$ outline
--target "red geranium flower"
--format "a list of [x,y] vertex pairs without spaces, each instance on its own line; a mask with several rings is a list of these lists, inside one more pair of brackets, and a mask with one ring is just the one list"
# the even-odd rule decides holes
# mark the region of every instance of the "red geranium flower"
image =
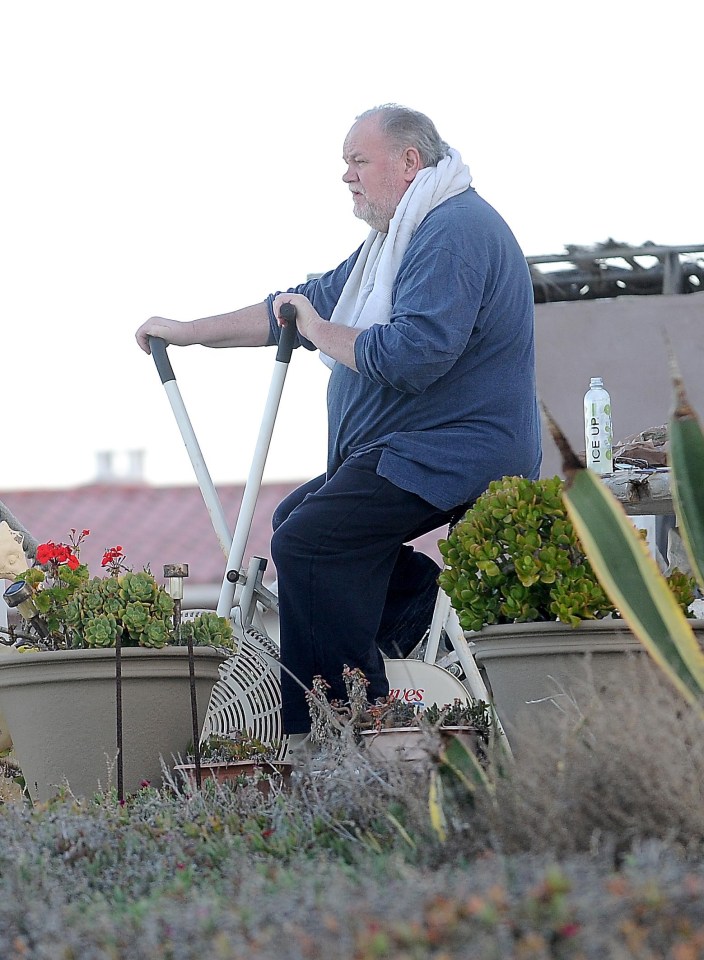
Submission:
[[78,559],[68,545],[61,543],[57,544],[52,541],[37,546],[36,557],[38,563],[43,565],[51,563],[58,565],[65,564],[72,570],[77,569],[80,564]]
[[54,542],[48,542],[37,546],[36,556],[37,562],[41,564],[46,564],[51,560],[54,554],[55,546]]
[[107,567],[110,575],[117,578],[123,570],[129,569],[126,565],[122,546],[119,545],[105,550],[101,563],[101,567]]
[[105,567],[117,561],[121,561],[124,557],[122,546],[118,545],[114,547],[106,549],[102,559],[101,566]]

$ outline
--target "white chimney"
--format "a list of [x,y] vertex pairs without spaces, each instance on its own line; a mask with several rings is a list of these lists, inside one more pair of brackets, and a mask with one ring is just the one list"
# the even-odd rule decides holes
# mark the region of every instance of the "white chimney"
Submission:
[[131,450],[117,454],[112,451],[100,451],[96,453],[96,484],[135,484],[144,482],[144,470],[145,450]]
[[127,454],[128,459],[127,468],[127,475],[126,480],[134,482],[143,482],[144,478],[144,470],[145,450],[130,450]]
[[98,451],[96,454],[96,483],[109,483],[114,481],[113,458],[113,451]]

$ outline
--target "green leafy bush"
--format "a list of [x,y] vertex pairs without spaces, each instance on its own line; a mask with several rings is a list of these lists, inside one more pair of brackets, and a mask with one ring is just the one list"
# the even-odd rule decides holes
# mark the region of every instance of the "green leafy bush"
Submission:
[[[568,515],[562,497],[563,482],[557,477],[535,481],[520,477],[505,477],[494,482],[439,545],[446,566],[439,578],[440,587],[447,593],[464,629],[477,630],[492,624],[558,620],[575,626],[581,622],[618,614],[616,609],[599,583]],[[694,598],[694,580],[677,572],[671,579],[670,587],[685,611]]]

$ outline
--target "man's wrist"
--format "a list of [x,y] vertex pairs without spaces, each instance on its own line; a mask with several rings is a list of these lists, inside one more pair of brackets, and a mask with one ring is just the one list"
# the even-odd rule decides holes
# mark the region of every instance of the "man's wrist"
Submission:
[[184,322],[184,345],[205,344],[207,341],[207,325],[211,318],[200,318]]

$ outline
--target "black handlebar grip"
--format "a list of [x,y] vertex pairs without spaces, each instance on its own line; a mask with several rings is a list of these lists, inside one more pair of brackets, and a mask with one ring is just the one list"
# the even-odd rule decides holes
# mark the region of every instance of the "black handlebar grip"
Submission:
[[296,323],[297,311],[295,306],[291,302],[283,303],[279,312],[281,319],[285,320],[285,325],[281,328],[281,332],[277,351],[276,360],[286,363],[290,361],[296,335]]
[[176,379],[166,349],[167,345],[165,339],[151,336],[147,338],[148,340],[152,356],[161,379],[162,384]]

